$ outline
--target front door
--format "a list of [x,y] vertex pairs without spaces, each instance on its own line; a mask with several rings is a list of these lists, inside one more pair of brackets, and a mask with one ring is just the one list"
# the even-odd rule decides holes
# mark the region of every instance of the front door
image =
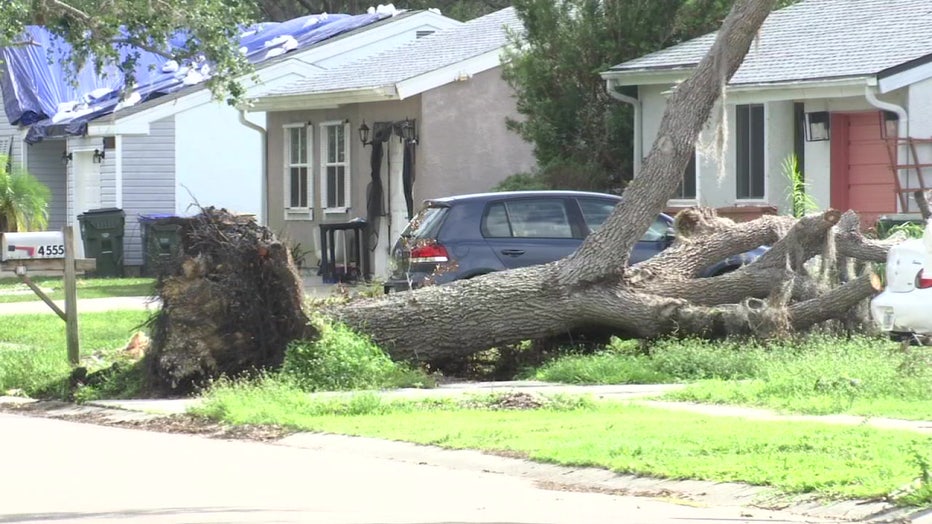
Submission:
[[873,225],[877,218],[885,214],[896,213],[896,200],[895,181],[886,144],[881,135],[880,116],[876,111],[862,113],[832,114],[831,127],[831,207],[844,211],[850,209],[858,212],[865,227]]
[[84,258],[83,243],[80,236],[79,223],[77,217],[88,210],[102,208],[101,193],[101,181],[100,164],[93,162],[93,151],[72,151],[71,167],[74,180],[73,194],[74,198],[73,212],[75,232],[76,255]]

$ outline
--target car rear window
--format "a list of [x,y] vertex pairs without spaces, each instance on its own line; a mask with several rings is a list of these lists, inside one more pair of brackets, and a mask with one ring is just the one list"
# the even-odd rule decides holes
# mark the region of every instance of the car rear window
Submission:
[[561,199],[521,199],[495,203],[490,205],[483,219],[482,228],[483,235],[487,237],[546,238],[573,238],[573,230],[566,210],[565,201]]
[[[613,200],[591,199],[578,199],[584,219],[590,231],[595,231],[602,225],[614,209],[618,202]],[[665,237],[670,226],[664,219],[658,217],[652,224],[641,239],[641,241],[655,242],[661,240]]]
[[409,222],[401,236],[405,238],[435,238],[443,217],[447,214],[448,208],[444,206],[436,206],[428,205],[420,210]]

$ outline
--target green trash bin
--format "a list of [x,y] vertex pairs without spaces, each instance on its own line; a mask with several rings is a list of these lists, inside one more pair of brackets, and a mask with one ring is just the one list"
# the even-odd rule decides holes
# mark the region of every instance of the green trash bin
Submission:
[[143,265],[143,275],[154,276],[159,272],[159,268],[167,261],[179,255],[180,239],[180,230],[181,226],[175,215],[167,214],[150,214],[138,216],[142,243]]
[[78,217],[86,257],[95,259],[97,265],[93,275],[100,276],[117,277],[123,275],[123,268],[125,212],[116,208],[106,208],[86,211]]

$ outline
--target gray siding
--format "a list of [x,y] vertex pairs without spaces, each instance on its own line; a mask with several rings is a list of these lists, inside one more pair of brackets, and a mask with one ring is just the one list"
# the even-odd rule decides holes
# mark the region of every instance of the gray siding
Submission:
[[[5,142],[2,138],[13,136],[12,147],[13,152],[12,159],[13,164],[23,165],[23,150],[24,144],[22,140],[22,132],[15,126],[11,125],[5,113],[2,109],[3,105],[2,93],[0,93],[0,142]],[[0,153],[6,154],[8,151],[0,151]]]
[[142,250],[138,217],[143,214],[172,214],[175,209],[175,127],[174,116],[151,123],[150,134],[145,136],[126,136],[122,142],[122,150],[118,152],[122,157],[123,189],[123,208],[126,213],[126,221],[124,243],[124,264],[129,265],[142,265]]
[[66,168],[62,163],[62,156],[65,150],[65,140],[46,140],[28,146],[27,157],[27,170],[41,182],[48,186],[51,192],[51,199],[49,203],[49,217],[48,230],[60,230],[67,222],[67,189]]

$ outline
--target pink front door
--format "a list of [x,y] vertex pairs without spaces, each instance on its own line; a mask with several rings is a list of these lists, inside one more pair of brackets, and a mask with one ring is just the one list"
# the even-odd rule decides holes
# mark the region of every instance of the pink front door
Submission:
[[881,135],[880,116],[876,111],[866,113],[832,114],[831,125],[831,207],[842,211],[853,209],[861,215],[862,226],[871,227],[879,216],[896,212],[896,199],[895,182],[886,144]]

